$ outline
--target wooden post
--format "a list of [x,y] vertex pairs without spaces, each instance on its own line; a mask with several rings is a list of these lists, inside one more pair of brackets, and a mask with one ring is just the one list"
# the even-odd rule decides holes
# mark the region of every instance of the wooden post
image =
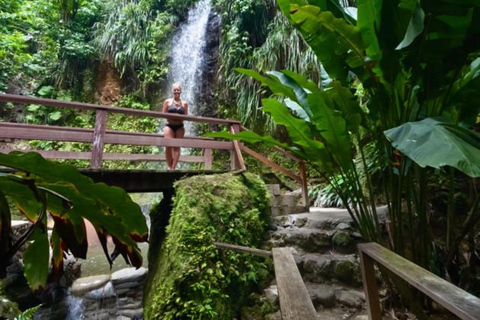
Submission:
[[211,170],[212,168],[213,157],[212,156],[212,149],[204,149],[204,169],[207,170]]
[[302,196],[304,203],[305,208],[309,208],[310,206],[308,194],[308,188],[307,179],[306,166],[304,161],[300,161],[299,164],[300,174],[302,186]]
[[[243,157],[241,153],[240,145],[238,141],[239,140],[233,140],[232,144],[233,146],[231,153],[231,170],[245,170],[246,168],[245,166]],[[238,124],[232,124],[230,130],[231,133],[234,134],[238,133],[240,130],[240,125]]]
[[382,318],[380,305],[378,291],[375,274],[374,265],[374,260],[367,255],[359,248],[360,262],[363,282],[366,299],[367,308],[370,320],[381,320]]
[[101,168],[102,161],[103,155],[103,145],[104,147],[103,139],[105,134],[106,128],[106,124],[107,112],[106,110],[96,109],[96,118],[93,136],[92,147],[92,155],[90,165],[92,169],[97,169]]

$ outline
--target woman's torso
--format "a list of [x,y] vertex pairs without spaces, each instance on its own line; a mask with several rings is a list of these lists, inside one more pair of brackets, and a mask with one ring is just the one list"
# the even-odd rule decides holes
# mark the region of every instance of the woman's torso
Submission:
[[[174,99],[169,99],[168,105],[167,112],[168,113],[183,115],[185,114],[185,110],[184,103],[181,99],[179,104],[174,103]],[[182,120],[170,119],[168,121],[169,124],[182,124],[183,122]]]

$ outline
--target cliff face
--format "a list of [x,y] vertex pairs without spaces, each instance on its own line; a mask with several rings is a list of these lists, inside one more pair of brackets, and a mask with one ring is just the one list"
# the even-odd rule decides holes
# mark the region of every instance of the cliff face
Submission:
[[152,210],[151,215],[156,216],[151,225],[151,238],[156,240],[150,242],[149,259],[150,268],[144,295],[144,319],[232,319],[238,314],[247,296],[268,272],[263,259],[216,248],[214,241],[224,242],[253,247],[259,246],[269,221],[269,214],[267,190],[260,178],[251,174],[238,175],[230,174],[221,175],[198,176],[179,181],[175,187],[176,194],[173,200],[173,205],[166,232],[163,231],[165,219],[158,225],[154,222],[163,220],[157,215],[168,215],[168,203],[163,203]]
[[199,110],[199,114],[206,117],[215,117],[217,113],[217,104],[215,96],[217,83],[219,48],[219,43],[221,19],[217,12],[212,11],[209,16],[207,25],[206,40],[205,57],[202,69],[202,76],[200,77],[202,80],[198,97]]

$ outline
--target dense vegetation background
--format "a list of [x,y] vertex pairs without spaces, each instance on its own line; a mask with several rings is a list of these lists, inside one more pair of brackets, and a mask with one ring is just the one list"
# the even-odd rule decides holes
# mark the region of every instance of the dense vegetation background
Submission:
[[[358,21],[341,9],[346,1],[254,0],[213,0],[213,6],[222,18],[216,92],[220,117],[240,118],[246,126],[260,134],[271,133],[282,141],[296,144],[291,150],[306,160],[328,182],[333,194],[349,207],[365,239],[380,241],[381,232],[375,216],[375,204],[380,201],[388,202],[392,220],[389,245],[393,250],[474,293],[480,293],[478,224],[480,220],[478,115],[480,102],[479,5],[476,1],[408,1],[358,1]],[[186,17],[187,10],[195,1],[152,0],[122,1],[54,1],[0,0],[0,91],[145,109],[158,109],[159,94],[168,73],[170,40],[175,30]],[[55,124],[66,123],[91,127],[93,117],[34,105],[23,109],[10,105],[0,115],[12,121]],[[116,117],[109,120],[109,127],[119,129],[126,127],[153,133],[158,128],[153,119],[134,120]],[[402,144],[425,132],[423,149]],[[42,148],[72,148],[82,151],[86,146],[40,143]],[[274,144],[272,139],[250,135],[245,140]],[[233,70],[238,67],[257,71],[240,73]],[[276,72],[263,76],[267,71],[284,69],[293,71]],[[261,100],[272,93],[276,94],[275,99]],[[276,128],[274,122],[284,125],[281,130]]]

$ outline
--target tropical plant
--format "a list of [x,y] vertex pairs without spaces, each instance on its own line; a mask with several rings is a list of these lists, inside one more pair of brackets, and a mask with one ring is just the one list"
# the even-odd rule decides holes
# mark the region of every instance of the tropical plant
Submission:
[[[1,174],[0,180],[0,279],[5,276],[7,264],[20,247],[28,243],[23,259],[24,273],[32,290],[38,290],[45,287],[49,273],[49,247],[52,247],[52,280],[63,271],[63,256],[68,250],[76,257],[85,259],[88,247],[84,218],[94,226],[108,261],[111,265],[118,255],[122,255],[127,263],[137,267],[142,266],[142,257],[136,242],[146,241],[148,231],[144,217],[138,205],[134,203],[124,190],[114,187],[110,187],[102,183],[95,183],[89,178],[82,175],[72,166],[50,162],[35,153],[13,152],[7,155],[0,153],[0,165],[13,169],[13,173]],[[15,203],[23,215],[32,222],[31,227],[21,236],[17,242],[12,244],[10,239],[11,217],[8,202]],[[111,237],[116,246],[110,256],[107,246],[107,236]],[[47,215],[54,220],[51,236],[47,234]]]
[[108,17],[95,25],[95,44],[99,51],[101,59],[112,62],[122,77],[128,75],[134,83],[139,80],[143,87],[145,95],[145,89],[149,84],[162,81],[168,70],[166,64],[168,49],[168,37],[172,34],[174,24],[177,20],[176,16],[166,12],[157,12],[149,8],[150,4],[145,1],[124,1],[119,5],[117,1],[108,1],[107,6]]
[[[275,122],[285,126],[294,145],[287,145],[268,137],[262,137],[250,132],[243,132],[238,135],[212,134],[247,141],[281,146],[302,157],[325,177],[337,191],[343,203],[351,203],[348,209],[366,241],[380,241],[376,204],[377,194],[364,150],[366,144],[373,145],[379,154],[374,158],[376,168],[383,171],[383,192],[389,207],[391,223],[392,249],[426,268],[432,267],[432,236],[429,218],[429,204],[428,174],[435,168],[454,167],[472,178],[479,177],[480,137],[470,128],[476,122],[480,106],[480,60],[479,25],[480,4],[474,1],[411,1],[401,0],[384,2],[371,0],[358,1],[358,21],[351,17],[335,0],[325,1],[279,0],[278,4],[289,21],[302,35],[322,63],[332,82],[322,90],[313,82],[291,71],[269,72],[264,76],[252,71],[242,69],[238,70],[258,80],[275,94],[285,97],[285,105],[273,99],[262,99],[263,110],[271,115]],[[454,256],[460,259],[458,245],[480,219],[479,193],[475,190],[468,201],[471,209],[459,232],[455,234],[450,220],[446,248],[448,260],[443,261],[450,272]],[[350,88],[353,81],[361,83],[362,94],[367,101],[359,101]],[[450,218],[454,216],[454,206],[449,204]],[[345,189],[340,188],[340,181],[346,182],[349,187]],[[454,177],[447,168],[447,176]]]
[[[305,43],[298,32],[290,25],[286,19],[275,7],[271,1],[215,1],[222,15],[222,36],[220,46],[220,63],[219,80],[221,89],[218,94],[224,109],[235,109],[234,118],[238,115],[246,126],[260,132],[273,132],[276,128],[269,116],[261,111],[261,97],[268,93],[261,89],[259,84],[233,71],[235,67],[251,68],[261,72],[270,70],[287,68],[315,79],[320,79],[320,65],[312,51]],[[227,115],[232,118],[232,113]]]

